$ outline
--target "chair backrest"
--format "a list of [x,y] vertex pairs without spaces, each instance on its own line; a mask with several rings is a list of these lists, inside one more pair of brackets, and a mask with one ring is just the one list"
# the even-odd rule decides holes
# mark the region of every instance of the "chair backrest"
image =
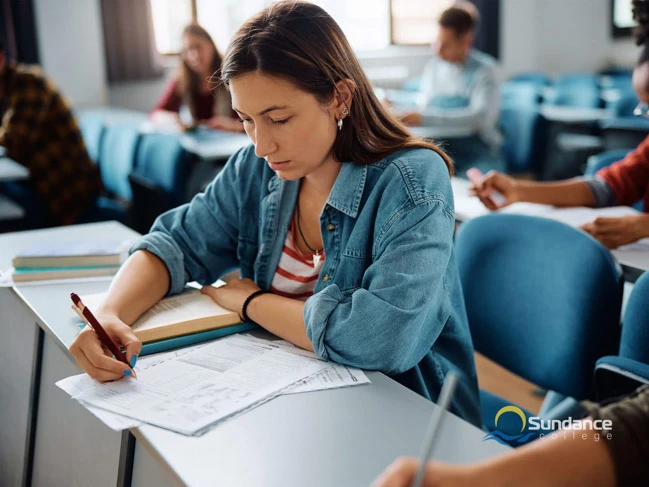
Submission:
[[530,82],[520,81],[509,81],[502,84],[500,88],[501,102],[501,107],[514,108],[522,108],[535,107],[541,102],[542,85],[535,84]]
[[530,72],[526,73],[520,73],[511,77],[508,81],[521,82],[525,82],[533,84],[540,86],[545,86],[551,84],[551,80],[549,76],[543,73],[537,72]]
[[134,167],[137,149],[140,138],[140,133],[137,127],[131,124],[120,124],[106,127],[99,153],[99,166],[103,184],[106,189],[123,200],[130,201],[132,197],[131,189],[128,177]]
[[177,205],[184,202],[186,191],[186,185],[191,163],[196,158],[183,148],[180,142],[180,136],[172,134],[156,133],[150,133],[142,136],[138,147],[134,172],[148,179],[167,193],[170,199],[170,204]]
[[80,113],[78,116],[78,120],[79,126],[86,148],[91,159],[97,164],[99,159],[101,143],[104,135],[105,127],[102,117],[96,114]]
[[623,118],[634,117],[633,113],[639,102],[637,95],[633,91],[628,91],[621,92],[618,99],[607,103],[607,108],[613,111],[616,117]]
[[535,107],[526,107],[522,106],[517,108],[503,106],[500,113],[499,124],[504,136],[504,141],[502,149],[508,173],[535,172],[540,172],[545,153],[548,121],[543,118]]
[[456,252],[471,332],[476,350],[517,374],[541,386],[578,399],[588,397],[592,391],[590,378],[597,358],[610,352],[612,338],[619,335],[619,322],[622,294],[621,275],[611,255],[602,245],[585,233],[557,221],[521,215],[493,214],[470,220],[461,226],[456,237]]
[[550,105],[574,107],[579,108],[598,108],[602,106],[602,101],[600,97],[600,91],[597,86],[587,85],[567,85],[552,86],[552,90],[548,91],[543,101]]
[[644,273],[636,282],[630,295],[623,320],[619,356],[635,360],[649,365],[649,273]]
[[569,86],[594,87],[599,87],[599,76],[591,73],[566,73],[557,76],[553,81],[553,85],[556,87]]
[[185,202],[187,191],[188,176],[195,160],[195,156],[186,151],[181,145],[179,136],[171,134],[154,133],[143,135],[138,146],[135,168],[129,177],[133,194],[133,210],[134,220],[138,230],[147,231],[155,218],[163,212]]

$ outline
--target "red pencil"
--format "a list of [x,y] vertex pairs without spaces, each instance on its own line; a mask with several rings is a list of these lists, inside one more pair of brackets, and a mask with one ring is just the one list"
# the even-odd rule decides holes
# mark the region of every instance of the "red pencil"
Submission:
[[133,373],[133,377],[136,377],[135,372],[130,365],[125,355],[120,348],[104,329],[88,308],[84,305],[79,296],[75,293],[71,293],[71,298],[74,304],[81,313],[82,316],[86,321],[94,330],[103,344],[109,348],[110,352],[114,355],[116,359],[126,364]]

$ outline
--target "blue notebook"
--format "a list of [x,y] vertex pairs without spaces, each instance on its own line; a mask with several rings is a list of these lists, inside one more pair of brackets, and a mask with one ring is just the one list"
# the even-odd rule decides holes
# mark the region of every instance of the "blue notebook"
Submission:
[[229,335],[253,330],[260,327],[252,322],[245,322],[243,323],[221,328],[170,338],[144,344],[141,351],[140,356],[152,354],[193,345],[223,337]]

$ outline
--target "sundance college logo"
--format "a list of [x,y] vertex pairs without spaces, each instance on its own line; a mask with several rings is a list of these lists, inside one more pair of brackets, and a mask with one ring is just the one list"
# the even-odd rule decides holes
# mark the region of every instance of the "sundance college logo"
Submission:
[[495,416],[496,431],[486,434],[482,441],[495,440],[502,444],[510,445],[525,444],[535,439],[547,436],[554,438],[562,437],[576,439],[580,437],[585,441],[589,436],[587,431],[595,431],[592,435],[592,439],[597,443],[602,436],[611,440],[612,420],[577,420],[570,417],[564,420],[544,420],[536,416],[532,416],[528,419],[520,407],[509,405],[500,409]]

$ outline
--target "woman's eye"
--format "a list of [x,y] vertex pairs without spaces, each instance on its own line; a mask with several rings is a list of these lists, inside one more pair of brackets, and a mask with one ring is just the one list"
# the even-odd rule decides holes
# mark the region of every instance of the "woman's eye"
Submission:
[[285,119],[279,120],[271,120],[272,123],[278,125],[282,125],[286,123],[290,118],[290,117]]
[[239,118],[239,121],[242,123],[247,122],[249,123],[253,121],[250,119],[245,119]]

